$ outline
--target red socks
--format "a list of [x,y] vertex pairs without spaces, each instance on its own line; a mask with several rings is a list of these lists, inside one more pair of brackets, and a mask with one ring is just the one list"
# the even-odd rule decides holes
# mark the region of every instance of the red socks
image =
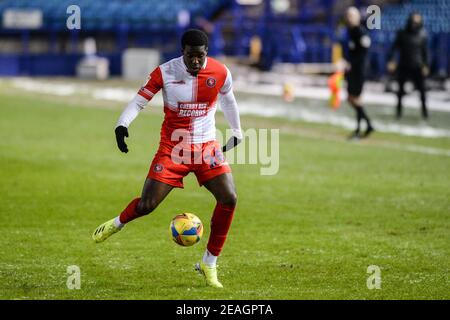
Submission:
[[141,216],[137,213],[136,212],[136,208],[141,198],[134,198],[136,199],[132,200],[120,215],[119,219],[122,224],[125,224]]
[[[234,216],[235,206],[225,205],[226,204],[217,203],[211,220],[211,231],[209,239],[207,246],[208,251],[215,256],[219,256],[225,242],[232,221]],[[119,218],[121,223],[125,224],[143,215],[141,215],[136,212],[136,208],[141,198],[136,198],[131,201],[122,213],[121,213]]]
[[211,231],[209,239],[207,246],[208,251],[215,256],[219,256],[227,236],[233,217],[235,209],[235,206],[225,205],[217,202],[211,221]]

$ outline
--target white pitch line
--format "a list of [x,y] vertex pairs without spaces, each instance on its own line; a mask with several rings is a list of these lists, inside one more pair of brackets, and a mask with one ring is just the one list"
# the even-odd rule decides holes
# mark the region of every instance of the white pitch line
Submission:
[[[28,91],[64,96],[76,95],[80,93],[91,95],[93,99],[104,100],[110,100],[122,102],[127,102],[134,96],[135,90],[123,87],[114,87],[92,88],[84,84],[74,83],[55,83],[46,81],[41,79],[23,78],[15,78],[10,82],[14,87]],[[273,106],[267,106],[260,108],[259,103],[250,103],[248,102],[240,104],[240,110],[242,114],[250,114],[268,117],[283,117],[294,118],[309,122],[322,123],[326,123],[346,128],[352,128],[354,124],[353,120],[347,117],[338,115],[331,113],[326,114],[309,110],[299,110],[294,114],[290,111],[281,105]],[[407,136],[411,135],[431,138],[436,137],[450,137],[450,130],[425,126],[420,126],[416,127],[400,124],[388,124],[375,122],[377,130],[381,132],[392,132]],[[450,156],[450,150],[414,145],[404,145],[387,143],[383,146],[393,149],[405,150],[425,154]],[[162,98],[159,94],[153,102],[153,104],[162,103]],[[317,98],[317,92],[313,92],[313,96]]]
[[402,144],[382,141],[366,140],[371,142],[370,144],[355,142],[349,142],[343,139],[341,139],[335,136],[332,137],[316,133],[310,130],[306,132],[299,131],[295,130],[291,130],[288,128],[283,128],[282,131],[289,134],[293,134],[297,136],[317,139],[324,140],[332,142],[347,143],[352,143],[356,146],[363,147],[378,147],[385,148],[398,151],[404,151],[411,152],[428,155],[443,156],[450,157],[450,150],[446,149],[431,147],[409,144]]
[[416,145],[407,145],[409,144],[404,145],[393,143],[383,143],[378,145],[396,150],[410,151],[411,152],[425,154],[430,155],[434,155],[445,156],[450,157],[450,150],[446,149],[442,149],[433,147],[429,147]]

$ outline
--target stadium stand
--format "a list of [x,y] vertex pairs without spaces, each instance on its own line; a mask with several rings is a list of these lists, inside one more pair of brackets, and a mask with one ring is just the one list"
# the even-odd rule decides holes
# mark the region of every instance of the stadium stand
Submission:
[[[251,38],[259,35],[263,44],[260,68],[268,71],[275,62],[308,63],[325,63],[331,61],[333,44],[338,34],[336,28],[341,21],[342,9],[337,9],[345,1],[327,0],[293,0],[288,11],[276,12],[269,1],[264,1],[258,6],[243,6],[231,0],[150,0],[146,1],[136,0],[5,0],[0,2],[0,17],[9,9],[22,10],[38,9],[42,12],[42,25],[37,29],[8,29],[2,25],[0,29],[0,75],[74,75],[76,62],[82,57],[82,40],[92,36],[97,40],[98,54],[110,60],[110,74],[121,75],[121,56],[124,49],[131,47],[150,47],[159,49],[166,60],[178,55],[180,49],[176,40],[187,27],[198,27],[197,18],[212,19],[215,27],[211,35],[210,54],[215,55],[223,54],[241,57],[249,55]],[[449,56],[450,44],[450,2],[443,0],[413,0],[400,3],[385,1],[382,9],[381,30],[371,30],[373,44],[370,54],[370,75],[377,79],[385,74],[386,54],[398,29],[403,27],[409,12],[416,11],[423,13],[426,28],[429,35],[432,62],[431,71],[434,76],[448,77],[450,66]],[[70,30],[66,29],[67,7],[74,4],[81,8],[81,30]],[[344,3],[359,5],[363,11],[368,2],[360,1],[348,1]],[[215,18],[221,10],[225,12],[219,19]]]
[[383,7],[382,12],[381,27],[381,31],[375,30],[371,31],[370,35],[372,39],[372,48],[370,53],[372,65],[371,71],[373,76],[380,76],[385,74],[386,58],[386,54],[387,50],[391,45],[395,37],[396,31],[404,27],[408,16],[413,12],[420,12],[424,19],[424,24],[427,31],[430,50],[431,68],[432,74],[439,77],[448,77],[450,69],[449,58],[448,54],[450,47],[450,21],[448,18],[450,15],[450,2],[443,0],[415,0],[401,4],[387,5]]

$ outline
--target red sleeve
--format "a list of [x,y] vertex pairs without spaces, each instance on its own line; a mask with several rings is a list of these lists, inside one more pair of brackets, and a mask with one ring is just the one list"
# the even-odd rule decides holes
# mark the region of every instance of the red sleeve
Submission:
[[145,84],[138,92],[138,94],[148,100],[152,99],[153,96],[163,87],[163,83],[162,74],[159,66],[152,72],[151,72],[146,83]]

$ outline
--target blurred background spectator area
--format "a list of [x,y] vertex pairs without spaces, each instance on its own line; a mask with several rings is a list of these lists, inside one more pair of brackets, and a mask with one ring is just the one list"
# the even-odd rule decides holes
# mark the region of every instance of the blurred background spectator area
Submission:
[[[95,38],[97,55],[109,59],[109,71],[111,75],[122,75],[122,55],[127,48],[154,48],[161,54],[161,62],[180,55],[179,37],[186,28],[195,27],[204,29],[210,35],[210,54],[214,56],[229,56],[244,60],[263,70],[270,70],[274,63],[330,63],[333,59],[333,48],[343,34],[342,14],[349,5],[356,5],[364,14],[369,5],[378,5],[381,9],[381,30],[369,30],[372,41],[369,60],[369,77],[375,80],[386,74],[386,56],[397,31],[404,26],[407,16],[414,11],[422,13],[429,40],[431,73],[433,77],[447,78],[450,70],[449,56],[450,44],[450,2],[445,0],[378,1],[296,0],[95,0],[0,0],[0,15],[2,22],[0,29],[0,75],[16,76],[21,75],[33,76],[74,75],[77,63],[83,56],[84,39]],[[12,12],[37,12],[35,25],[8,22],[6,16]],[[66,9],[71,5],[79,5],[81,16],[81,29],[69,30],[65,25],[70,14]]]

